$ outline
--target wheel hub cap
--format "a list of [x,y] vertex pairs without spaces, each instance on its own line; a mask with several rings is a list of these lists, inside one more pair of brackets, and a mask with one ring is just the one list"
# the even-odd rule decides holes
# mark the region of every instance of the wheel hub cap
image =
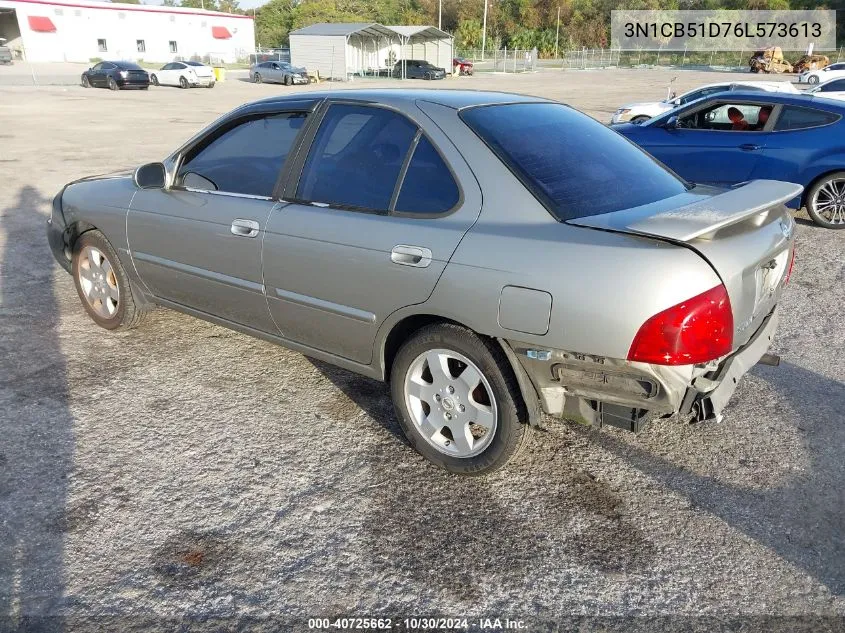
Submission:
[[489,446],[493,439],[497,425],[497,404],[488,380],[473,362],[465,356],[452,350],[434,349],[420,355],[411,363],[404,382],[406,407],[416,428],[428,444],[440,452],[454,457],[467,458],[480,454]]
[[839,179],[835,178],[828,181],[821,186],[815,193],[811,202],[814,211],[825,220],[833,224],[845,224],[845,179]]
[[110,262],[100,250],[91,246],[86,246],[81,252],[78,272],[80,285],[82,289],[85,300],[94,312],[103,318],[112,318],[117,312],[119,305],[119,290],[114,270]]

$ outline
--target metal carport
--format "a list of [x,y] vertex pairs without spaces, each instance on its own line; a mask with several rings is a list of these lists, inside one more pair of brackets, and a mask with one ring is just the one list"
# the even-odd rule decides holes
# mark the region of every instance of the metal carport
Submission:
[[416,26],[396,25],[386,27],[395,32],[401,39],[401,53],[399,59],[424,59],[439,67],[446,69],[447,73],[451,73],[452,69],[453,49],[453,36],[433,26]]
[[396,31],[377,23],[319,23],[290,32],[291,63],[295,66],[305,67],[310,73],[318,72],[322,78],[346,80],[355,75],[380,74],[388,70],[391,50],[396,58],[403,42],[402,36]]

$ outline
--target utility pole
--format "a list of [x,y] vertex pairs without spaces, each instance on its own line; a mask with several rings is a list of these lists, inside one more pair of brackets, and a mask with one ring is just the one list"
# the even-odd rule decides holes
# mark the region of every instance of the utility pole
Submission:
[[488,8],[488,4],[489,0],[484,0],[483,24],[482,41],[482,48],[481,57],[482,61],[484,61],[486,46],[486,29]]
[[560,13],[562,7],[558,6],[557,17],[557,27],[556,31],[555,50],[555,59],[559,58],[558,57],[559,30],[560,28]]
[[442,30],[442,0],[439,0],[438,9],[438,29]]

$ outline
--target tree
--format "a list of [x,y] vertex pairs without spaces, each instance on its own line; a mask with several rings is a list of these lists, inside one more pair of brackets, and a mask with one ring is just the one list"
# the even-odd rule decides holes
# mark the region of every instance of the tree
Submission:
[[218,10],[218,6],[216,0],[181,0],[179,7],[199,9],[204,8],[205,10],[209,10],[214,11]]

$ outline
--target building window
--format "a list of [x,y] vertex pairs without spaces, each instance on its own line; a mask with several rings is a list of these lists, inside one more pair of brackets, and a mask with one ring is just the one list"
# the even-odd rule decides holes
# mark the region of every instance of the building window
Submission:
[[169,41],[169,49],[171,53],[177,53],[178,51],[177,42],[175,41]]
[[107,44],[106,39],[99,39],[97,40],[98,46],[98,51],[101,52],[107,52]]
[[82,15],[82,14],[81,10],[78,9],[74,11],[74,16],[77,17],[81,17]]
[[118,14],[118,19],[122,19],[121,20],[125,19],[126,15],[124,14],[126,13],[120,12]]
[[145,51],[145,41],[142,39],[138,39],[140,40],[136,40],[137,50],[137,52],[142,53],[146,52]]
[[64,15],[63,14],[63,9],[59,8],[55,8],[54,11],[55,15],[60,16]]

